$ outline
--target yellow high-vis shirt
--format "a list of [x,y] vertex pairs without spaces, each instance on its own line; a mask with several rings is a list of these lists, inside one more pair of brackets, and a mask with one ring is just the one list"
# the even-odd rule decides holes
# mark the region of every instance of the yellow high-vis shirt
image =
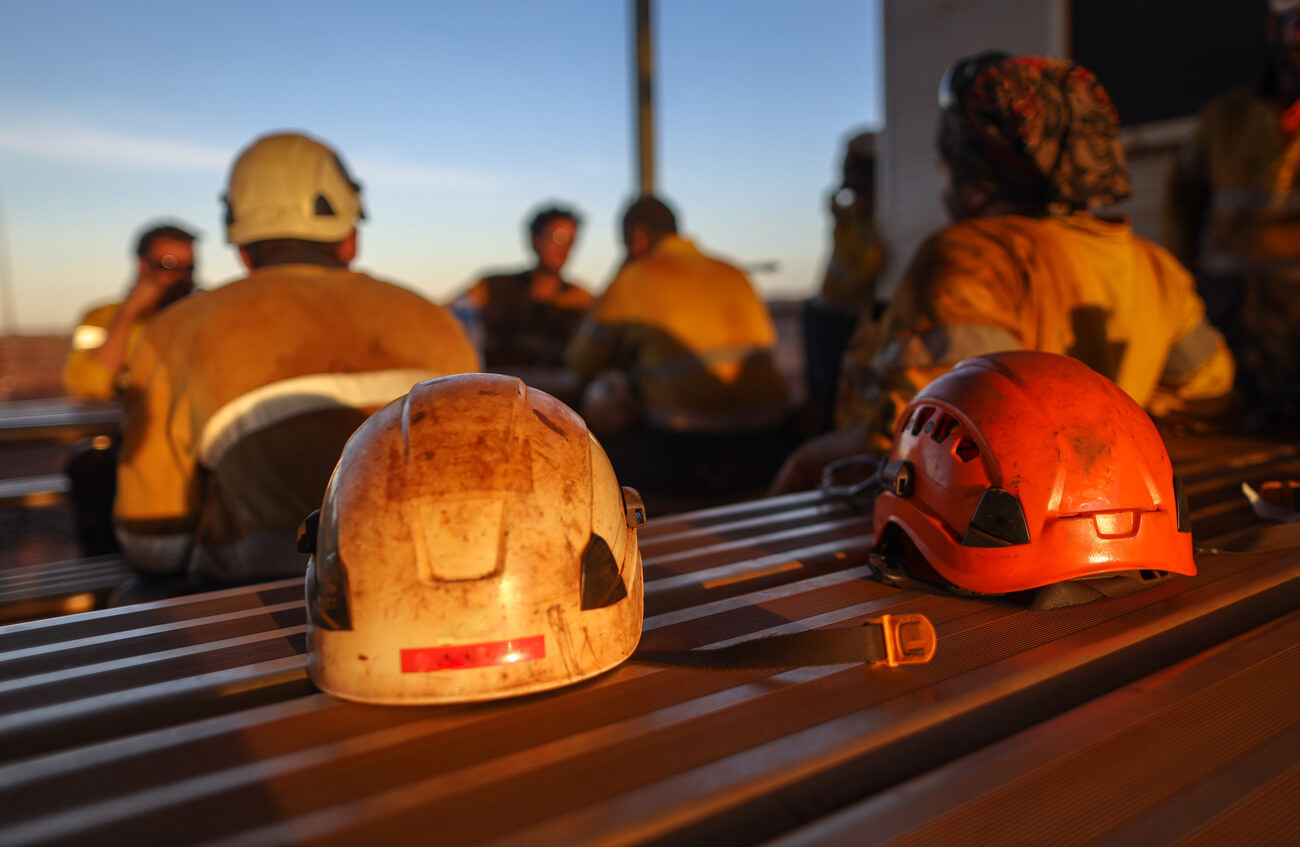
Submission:
[[115,522],[128,559],[139,569],[162,575],[183,572],[228,584],[302,572],[306,560],[294,548],[296,526],[318,505],[344,442],[369,413],[407,392],[415,382],[435,376],[479,370],[478,358],[457,321],[445,310],[413,292],[354,271],[288,263],[251,271],[248,277],[176,303],[149,322],[127,374]]
[[1187,401],[1226,397],[1232,389],[1235,364],[1220,334],[1208,324],[1191,276],[1166,250],[1134,234],[1127,222],[1107,220],[1083,212],[1065,216],[1033,217],[1010,215],[960,221],[932,236],[918,250],[878,330],[862,320],[846,354],[838,396],[837,424],[842,428],[865,422],[875,447],[887,446],[898,414],[917,391],[966,357],[1005,350],[1024,349],[1071,355],[1111,379],[1138,402],[1157,414],[1183,408]]
[[742,271],[732,265],[702,254],[692,242],[677,236],[665,236],[647,254],[625,265],[588,313],[566,352],[566,364],[585,380],[609,368],[628,373],[645,406],[647,422],[654,427],[682,431],[760,430],[779,422],[786,412],[785,386],[773,360],[777,334],[769,312]]
[[[62,377],[64,388],[69,396],[98,401],[112,400],[116,396],[120,373],[115,373],[103,365],[96,356],[96,352],[107,340],[107,331],[120,307],[121,303],[110,303],[90,309],[80,320],[73,333],[69,353],[64,366]],[[135,347],[143,331],[144,321],[140,321],[131,327],[125,362],[129,362],[131,352]]]

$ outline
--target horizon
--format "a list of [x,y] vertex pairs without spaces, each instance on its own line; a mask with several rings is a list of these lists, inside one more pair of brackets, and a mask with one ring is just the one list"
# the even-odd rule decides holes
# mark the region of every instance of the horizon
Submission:
[[[280,3],[255,31],[243,24],[263,6],[242,0],[213,8],[176,8],[135,0],[128,3],[53,2],[12,9],[0,45],[0,274],[7,267],[16,313],[1,316],[17,333],[68,332],[86,307],[121,298],[134,277],[134,238],[146,223],[167,218],[199,231],[197,280],[207,288],[242,276],[234,250],[225,244],[218,202],[230,162],[254,137],[283,128],[302,128],[337,148],[366,189],[358,267],[444,303],[484,272],[528,263],[523,228],[530,210],[549,201],[575,206],[584,223],[565,274],[599,293],[621,258],[616,216],[635,189],[631,4],[564,2],[543,7],[495,0],[460,7],[390,1],[360,13],[341,3]],[[825,199],[837,181],[843,141],[854,130],[879,127],[882,110],[879,0],[835,0],[809,5],[783,0],[697,4],[660,0],[654,6],[658,192],[680,210],[683,233],[707,251],[746,266],[776,262],[779,269],[751,277],[765,299],[810,296],[819,284],[831,233]]]

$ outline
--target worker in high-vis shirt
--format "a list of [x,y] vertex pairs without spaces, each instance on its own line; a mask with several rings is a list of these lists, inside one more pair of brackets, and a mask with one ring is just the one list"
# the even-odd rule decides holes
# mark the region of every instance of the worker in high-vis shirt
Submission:
[[137,265],[136,277],[124,301],[96,306],[85,313],[74,330],[69,353],[63,371],[63,384],[68,396],[105,402],[115,397],[126,365],[147,321],[158,312],[194,291],[194,233],[173,224],[158,224],[146,229],[137,239],[136,253]]
[[451,309],[482,349],[485,367],[489,369],[509,369],[522,367],[563,368],[564,351],[594,298],[585,287],[563,277],[562,272],[578,236],[581,222],[578,213],[568,208],[553,205],[537,210],[526,227],[529,245],[537,260],[532,267],[521,271],[484,276],[451,303]]
[[149,323],[128,369],[124,410],[124,438],[115,511],[117,531],[127,557],[142,577],[124,592],[130,600],[304,573],[306,557],[296,551],[295,535],[302,518],[318,507],[344,442],[369,413],[406,393],[417,380],[478,369],[478,357],[451,314],[414,292],[349,269],[357,251],[356,222],[363,217],[360,189],[335,151],[305,134],[287,133],[260,137],[236,158],[225,195],[227,236],[249,270],[248,276],[174,305]]
[[823,430],[832,428],[835,392],[844,352],[860,317],[864,315],[878,316],[883,306],[877,303],[876,284],[885,261],[885,251],[878,232],[875,214],[875,133],[859,132],[847,139],[840,184],[830,195],[829,207],[833,221],[832,247],[818,294],[805,303],[802,315],[806,378],[809,397],[818,414],[817,428]]
[[861,324],[843,364],[837,410],[838,431],[804,446],[785,466],[773,489],[788,490],[811,486],[826,463],[848,454],[888,449],[897,417],[913,394],[964,358],[1001,351],[1023,349],[1071,355],[1107,377],[1154,414],[1221,412],[1233,388],[1234,362],[1220,333],[1209,324],[1190,274],[1164,249],[1134,234],[1127,221],[1095,212],[1130,193],[1114,106],[1091,72],[1069,61],[988,53],[959,60],[945,74],[940,89],[939,151],[945,175],[944,202],[954,222],[925,241],[912,260],[878,330]]
[[1222,329],[1238,359],[1238,381],[1255,422],[1281,421],[1300,422],[1300,0],[1270,0],[1267,36],[1272,55],[1266,72],[1257,84],[1235,87],[1210,102],[1199,115],[1191,142],[1179,153],[1170,169],[1165,197],[1163,238],[1170,250],[1194,272],[1212,322]]
[[621,474],[649,491],[696,491],[745,482],[730,472],[738,462],[721,471],[711,461],[725,462],[724,454],[771,453],[757,448],[781,437],[788,413],[785,385],[775,363],[776,331],[769,311],[743,272],[734,265],[703,253],[693,242],[679,235],[676,214],[659,198],[640,197],[628,206],[621,225],[627,261],[588,313],[566,353],[566,363],[588,386],[583,398],[583,414]]

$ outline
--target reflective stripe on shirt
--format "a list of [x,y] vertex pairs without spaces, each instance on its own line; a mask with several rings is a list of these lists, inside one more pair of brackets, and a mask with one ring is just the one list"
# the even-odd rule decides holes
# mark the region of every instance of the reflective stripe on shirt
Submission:
[[198,457],[200,464],[210,469],[216,467],[226,452],[247,435],[293,417],[310,412],[341,407],[360,409],[377,408],[409,392],[414,383],[442,375],[426,369],[394,369],[360,373],[317,374],[290,378],[259,387],[225,404],[206,422],[199,442]]

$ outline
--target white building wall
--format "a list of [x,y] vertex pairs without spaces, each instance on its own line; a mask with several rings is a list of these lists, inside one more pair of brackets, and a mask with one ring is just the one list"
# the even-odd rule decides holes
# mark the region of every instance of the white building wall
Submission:
[[894,291],[907,262],[923,238],[946,223],[940,197],[941,185],[935,141],[938,85],[944,71],[955,58],[989,49],[1000,49],[1015,54],[1066,55],[1068,0],[883,0],[883,43],[885,58],[885,120],[878,157],[878,220],[891,257],[878,292],[886,298]]

